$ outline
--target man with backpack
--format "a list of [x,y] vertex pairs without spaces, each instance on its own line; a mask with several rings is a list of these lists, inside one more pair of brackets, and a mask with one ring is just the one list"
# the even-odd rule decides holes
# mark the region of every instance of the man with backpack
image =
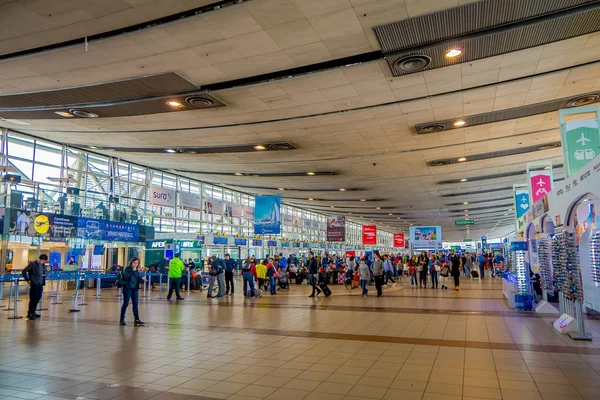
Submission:
[[225,293],[225,280],[224,276],[225,268],[223,261],[215,256],[212,256],[212,262],[211,266],[215,274],[218,287],[217,298],[224,297]]
[[477,261],[479,265],[480,275],[480,279],[484,279],[484,277],[485,265],[487,261],[485,256],[482,254],[480,254],[477,259]]

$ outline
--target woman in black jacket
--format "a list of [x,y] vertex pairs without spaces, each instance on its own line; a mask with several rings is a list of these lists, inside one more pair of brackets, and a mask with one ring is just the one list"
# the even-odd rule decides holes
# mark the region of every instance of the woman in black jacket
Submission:
[[122,280],[125,284],[122,289],[123,299],[123,303],[121,308],[120,323],[121,327],[126,325],[124,320],[126,311],[129,304],[129,300],[131,299],[134,317],[134,326],[142,326],[145,324],[139,319],[138,304],[138,299],[139,285],[142,280],[146,282],[146,277],[140,277],[138,269],[140,261],[138,257],[133,257],[125,269],[122,274]]

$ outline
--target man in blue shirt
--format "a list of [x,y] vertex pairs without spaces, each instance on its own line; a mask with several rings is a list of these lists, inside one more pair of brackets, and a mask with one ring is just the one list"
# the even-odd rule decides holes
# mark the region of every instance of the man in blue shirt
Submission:
[[285,271],[287,267],[287,260],[285,256],[284,257],[282,253],[279,254],[280,269],[283,271]]
[[[225,254],[225,285],[226,283],[225,295],[233,295],[234,293],[233,271],[237,268],[238,265],[236,260],[231,258],[229,254]],[[231,294],[230,291],[230,284],[231,286]]]

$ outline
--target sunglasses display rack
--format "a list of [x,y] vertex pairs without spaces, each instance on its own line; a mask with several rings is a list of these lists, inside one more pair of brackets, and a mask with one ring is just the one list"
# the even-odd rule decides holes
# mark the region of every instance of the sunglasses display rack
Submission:
[[543,290],[547,292],[554,292],[554,273],[552,263],[552,252],[551,243],[549,238],[542,238],[538,240],[538,259],[541,271],[542,285]]
[[517,277],[517,290],[518,294],[523,295],[529,294],[529,275],[526,267],[525,258],[525,251],[518,250],[514,252],[515,266],[516,273]]
[[600,231],[597,231],[592,237],[590,241],[590,262],[592,270],[592,278],[595,284],[600,284]]

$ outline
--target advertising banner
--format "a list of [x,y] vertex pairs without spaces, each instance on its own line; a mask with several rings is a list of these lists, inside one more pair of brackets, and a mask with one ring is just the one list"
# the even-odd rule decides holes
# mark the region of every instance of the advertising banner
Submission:
[[250,206],[243,206],[243,215],[245,219],[250,220],[254,220],[254,208]]
[[181,204],[183,208],[187,210],[200,211],[202,206],[202,198],[200,194],[196,193],[182,192],[181,195]]
[[586,106],[559,110],[559,120],[561,131],[561,141],[565,165],[566,178],[572,176],[597,156],[600,155],[600,128],[599,124],[600,116],[600,107],[597,105]]
[[223,215],[225,210],[225,204],[223,201],[214,199],[207,199],[206,204],[206,210],[207,214],[218,215]]
[[393,241],[394,239],[394,247],[399,248],[404,248],[405,246],[405,240],[404,233],[400,233],[398,234],[394,234]]
[[139,238],[139,226],[131,224],[56,214],[39,213],[21,210],[12,209],[9,231],[9,234],[52,239],[62,239],[73,238],[94,239],[108,241],[118,241],[137,242]]
[[442,249],[442,231],[441,226],[410,226],[410,238],[412,245],[414,249],[422,248],[435,249]]
[[241,218],[243,213],[243,208],[241,205],[237,204],[229,204],[230,213],[230,217],[235,218]]
[[336,242],[343,242],[345,239],[345,216],[328,216],[327,219],[326,232],[327,241]]
[[312,220],[311,223],[311,228],[314,230],[319,230],[320,225],[319,222],[320,221]]
[[152,204],[156,206],[175,207],[176,205],[176,201],[175,190],[159,187],[154,185],[150,185],[150,199]]
[[259,196],[255,198],[254,234],[280,234],[281,230],[281,196]]
[[544,168],[548,169],[540,169],[540,163],[527,163],[527,169],[528,181],[530,196],[530,200],[531,204],[534,204],[543,197],[552,191],[553,184],[551,163],[549,161]]
[[291,226],[293,221],[293,219],[291,215],[284,215],[283,217],[283,221],[284,225],[289,226]]
[[529,210],[530,206],[530,200],[529,191],[527,187],[519,187],[513,186],[515,206],[516,218],[519,218],[525,214]]
[[377,227],[374,225],[363,225],[362,228],[362,244],[365,245],[373,245],[377,244]]

